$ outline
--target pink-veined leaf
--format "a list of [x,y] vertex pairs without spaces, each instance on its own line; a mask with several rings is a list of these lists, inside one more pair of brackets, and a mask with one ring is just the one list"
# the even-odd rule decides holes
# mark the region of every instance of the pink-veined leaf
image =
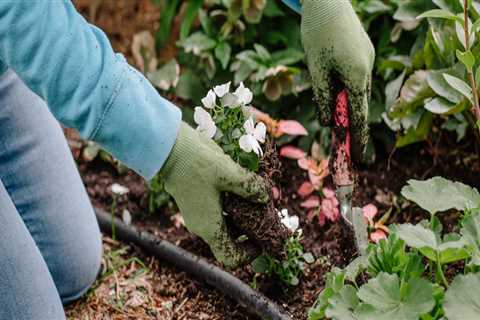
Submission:
[[321,187],[323,183],[323,179],[324,177],[316,175],[314,172],[310,171],[308,171],[308,173],[309,179],[315,190],[319,190]]
[[322,192],[326,199],[327,198],[335,198],[335,192],[329,188],[324,188],[323,187]]
[[311,209],[320,207],[320,198],[317,196],[311,196],[306,200],[299,205],[304,208]]
[[301,198],[305,198],[312,194],[313,193],[315,189],[313,185],[308,181],[304,181],[306,182],[303,182],[297,191],[297,193]]
[[307,130],[297,121],[293,120],[281,120],[278,122],[277,135],[281,135],[285,134],[293,136],[307,136],[308,134]]
[[333,198],[326,198],[322,200],[321,207],[321,213],[325,215],[326,218],[333,222],[334,222],[338,221],[340,214],[338,206],[338,201],[335,197]]
[[373,242],[377,243],[381,240],[384,239],[388,238],[387,237],[386,233],[382,230],[378,230],[370,234],[370,238]]
[[362,211],[365,218],[366,218],[370,225],[373,225],[373,221],[375,217],[378,213],[378,208],[373,204],[368,204],[362,208]]
[[280,148],[280,156],[285,158],[297,160],[302,159],[306,157],[306,152],[299,148],[289,145],[287,145]]

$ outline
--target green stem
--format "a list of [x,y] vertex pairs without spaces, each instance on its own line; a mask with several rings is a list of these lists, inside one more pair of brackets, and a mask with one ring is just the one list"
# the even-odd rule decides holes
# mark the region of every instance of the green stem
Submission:
[[437,253],[437,273],[440,277],[445,287],[448,288],[449,286],[448,282],[445,276],[442,265],[440,262],[440,256],[438,252]]
[[111,229],[112,239],[115,240],[116,240],[116,232],[115,225],[114,221],[116,208],[117,204],[117,196],[115,195],[113,195],[113,200],[111,208]]

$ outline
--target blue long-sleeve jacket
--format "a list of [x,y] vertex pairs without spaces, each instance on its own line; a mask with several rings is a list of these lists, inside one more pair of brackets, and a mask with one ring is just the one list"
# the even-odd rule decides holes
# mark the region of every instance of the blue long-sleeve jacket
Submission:
[[292,9],[298,13],[301,13],[301,5],[300,0],[282,0],[283,4],[284,3]]
[[[96,141],[117,158],[147,179],[152,178],[160,169],[167,158],[175,141],[181,119],[181,113],[178,108],[160,96],[148,81],[137,71],[128,64],[122,55],[114,53],[106,36],[101,30],[87,23],[77,11],[69,0],[0,0],[0,75],[9,68],[15,71],[30,89],[44,99],[54,115],[60,122],[69,127],[76,128],[84,138]],[[300,9],[299,0],[282,0],[298,13]]]
[[0,74],[9,68],[16,72],[29,88],[45,100],[55,117],[66,126],[76,128],[84,138],[96,141],[120,160],[149,180],[159,171],[168,156],[175,141],[181,118],[181,111],[168,101],[162,98],[147,80],[127,63],[123,56],[113,52],[109,41],[101,30],[87,23],[77,11],[69,0],[0,0]]

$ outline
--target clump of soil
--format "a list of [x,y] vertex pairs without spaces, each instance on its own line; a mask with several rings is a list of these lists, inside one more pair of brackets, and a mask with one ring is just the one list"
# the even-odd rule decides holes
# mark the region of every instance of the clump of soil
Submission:
[[269,202],[266,204],[253,203],[233,194],[225,194],[223,202],[224,211],[228,213],[227,219],[227,223],[233,235],[246,235],[251,243],[266,253],[277,257],[282,255],[283,251],[284,245],[290,234],[289,230],[282,224],[275,206],[273,192],[273,186],[278,185],[282,172],[280,169],[281,165],[275,145],[273,141],[269,139],[265,144],[265,152],[260,164],[259,175],[265,179],[270,195]]

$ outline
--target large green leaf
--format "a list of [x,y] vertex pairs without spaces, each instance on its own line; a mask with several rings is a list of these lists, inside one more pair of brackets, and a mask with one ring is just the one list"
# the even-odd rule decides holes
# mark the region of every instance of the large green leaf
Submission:
[[476,189],[459,182],[453,182],[441,177],[435,177],[425,181],[413,180],[409,180],[407,186],[403,187],[401,194],[406,198],[414,202],[418,205],[432,214],[433,214],[451,209],[456,209],[462,211],[479,207],[480,203],[480,194]]
[[365,308],[359,311],[360,319],[377,320],[418,320],[420,316],[431,311],[435,304],[433,296],[433,285],[426,280],[421,278],[413,278],[403,284],[401,289],[399,279],[396,274],[392,275],[385,273],[380,273],[377,277],[370,280],[358,291],[358,297],[365,303],[371,306],[370,308]]
[[468,257],[469,253],[466,248],[467,242],[462,239],[454,241],[447,241],[442,243],[436,236],[433,231],[420,225],[403,224],[396,227],[395,232],[408,246],[418,249],[421,253],[431,260],[439,262],[440,264],[444,264],[462,260]]
[[358,316],[354,313],[359,303],[359,298],[358,300],[356,289],[350,285],[345,285],[340,291],[340,292],[334,295],[328,300],[329,304],[327,308],[325,313],[326,317],[333,319],[344,320],[359,320]]
[[480,266],[480,214],[472,214],[463,221],[463,227],[462,225],[461,233],[464,238],[470,245],[472,252],[471,260],[471,264],[478,266]]
[[451,285],[445,294],[445,298],[443,304],[445,314],[449,320],[477,320],[480,316],[480,274],[458,275],[451,284]]

